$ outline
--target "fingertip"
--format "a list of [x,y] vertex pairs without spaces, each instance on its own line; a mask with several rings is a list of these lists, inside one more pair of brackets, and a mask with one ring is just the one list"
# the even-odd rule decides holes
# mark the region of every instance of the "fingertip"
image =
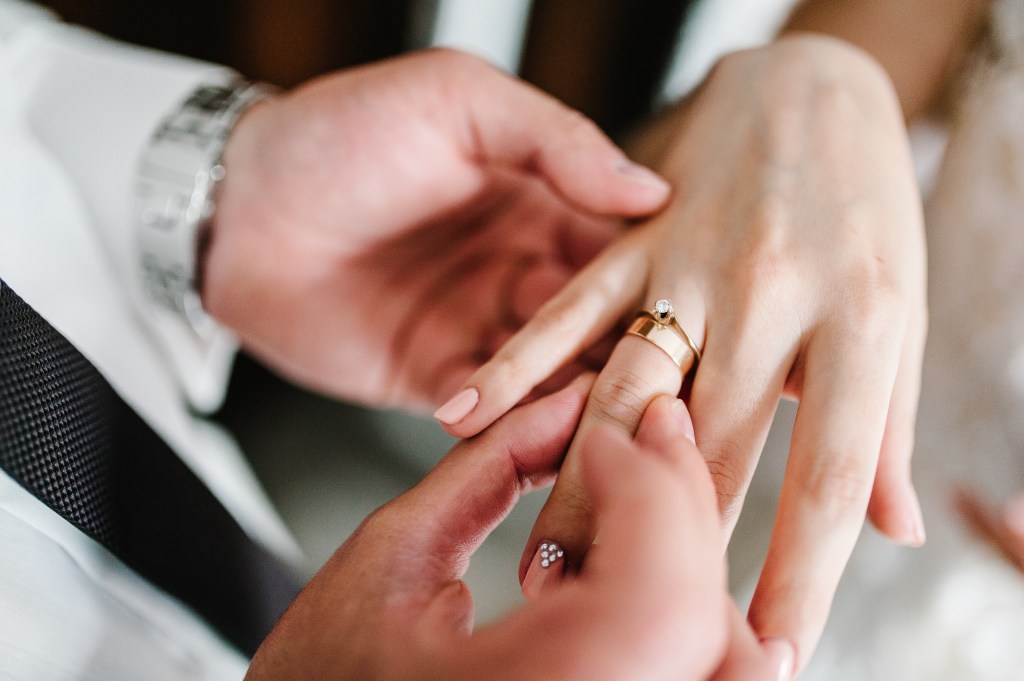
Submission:
[[[641,484],[661,486],[667,475],[674,480],[678,477],[689,479],[686,473],[687,467],[674,466],[666,470],[665,459],[677,464],[678,457],[669,452],[654,452],[653,448],[640,445],[631,440],[629,436],[619,428],[608,424],[595,424],[584,436],[580,453],[582,457],[585,488],[595,508],[604,504],[608,499],[621,493],[627,486]],[[703,472],[703,461],[699,465]]]
[[456,427],[470,415],[476,408],[480,400],[480,392],[474,387],[467,387],[456,394],[435,411],[433,417],[445,426]]
[[485,386],[471,386],[462,389],[451,398],[434,413],[434,417],[445,431],[456,438],[465,439],[478,435],[508,413],[515,405],[494,404],[494,400],[488,397],[489,392]]
[[627,183],[630,190],[641,204],[654,208],[660,206],[671,194],[671,184],[664,178],[652,170],[631,160],[627,157],[622,157],[613,163],[613,169],[617,176]]
[[652,213],[664,204],[670,193],[668,183],[651,171],[625,159],[625,155],[593,121],[534,88],[516,80],[505,80],[500,90],[472,91],[470,120],[476,133],[465,137],[472,143],[466,148],[469,155],[486,163],[509,164],[540,175],[547,184],[570,201],[595,214],[637,217]]
[[658,395],[649,405],[642,416],[635,439],[641,446],[659,450],[675,445],[681,436],[695,446],[695,438],[693,424],[686,406],[681,400],[670,395]]
[[447,424],[439,420],[438,422],[442,429],[450,435],[456,438],[465,439],[473,437],[477,435],[487,427],[493,423],[493,421],[481,420],[479,425],[476,423],[462,422],[454,424]]
[[910,545],[916,547],[921,547],[927,542],[927,536],[923,514],[918,496],[912,484],[908,480],[906,494],[908,514],[910,519],[911,530],[910,535],[911,541]]
[[774,678],[780,681],[790,681],[793,677],[796,658],[796,649],[792,642],[784,638],[770,638],[761,640],[761,647],[770,668],[774,674]]
[[[489,391],[483,388],[472,388],[478,397],[476,403],[462,419],[454,423],[449,424],[438,418],[440,424],[447,433],[459,438],[469,438],[479,434],[496,423],[510,413],[515,404],[506,406],[489,398]],[[566,400],[570,398],[574,410],[585,400],[598,374],[591,371],[583,371],[565,386],[542,399]],[[448,402],[456,402],[460,395],[456,395]],[[544,403],[550,405],[550,401]]]
[[565,554],[563,549],[555,542],[548,540],[542,540],[537,546],[532,560],[529,565],[523,578],[521,586],[524,597],[530,600],[537,600],[545,593],[549,592],[563,581],[565,569]]
[[641,451],[648,452],[669,466],[675,478],[688,490],[691,499],[704,499],[704,487],[707,491],[706,500],[710,508],[716,508],[713,485],[704,459],[696,447],[693,425],[686,405],[679,399],[666,395],[662,395],[654,399],[643,415],[635,440]]
[[877,481],[872,493],[868,509],[868,516],[875,528],[884,535],[896,543],[912,547],[922,547],[926,541],[926,531],[921,506],[915,489],[908,479],[881,483]]
[[562,120],[571,130],[556,143],[545,145],[540,161],[542,172],[558,192],[587,210],[600,215],[628,217],[639,217],[651,214],[663,206],[671,196],[671,185],[655,172],[632,161],[600,131],[598,127],[589,122],[581,126],[575,116]]
[[677,398],[672,405],[672,412],[678,423],[682,435],[692,444],[696,446],[694,425],[688,409],[683,401]]

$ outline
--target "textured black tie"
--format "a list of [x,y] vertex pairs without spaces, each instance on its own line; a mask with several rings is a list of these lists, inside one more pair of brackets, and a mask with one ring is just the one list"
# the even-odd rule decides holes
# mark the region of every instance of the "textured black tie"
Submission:
[[87,359],[0,280],[0,467],[57,513],[102,544],[140,574],[192,608],[241,651],[251,654],[297,592],[295,581],[282,564],[250,539],[225,509],[148,425],[120,398]]

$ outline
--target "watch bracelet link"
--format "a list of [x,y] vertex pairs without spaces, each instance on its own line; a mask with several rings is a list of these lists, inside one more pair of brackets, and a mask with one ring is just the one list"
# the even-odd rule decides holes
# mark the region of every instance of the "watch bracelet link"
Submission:
[[198,265],[199,245],[213,213],[216,187],[226,174],[221,161],[227,138],[236,122],[248,108],[274,94],[274,87],[237,80],[223,85],[203,84],[195,88],[184,102],[160,123],[142,153],[138,165],[135,197],[136,239],[138,262],[146,295],[157,305],[182,317],[198,333],[205,336],[214,324],[203,310],[198,290]]

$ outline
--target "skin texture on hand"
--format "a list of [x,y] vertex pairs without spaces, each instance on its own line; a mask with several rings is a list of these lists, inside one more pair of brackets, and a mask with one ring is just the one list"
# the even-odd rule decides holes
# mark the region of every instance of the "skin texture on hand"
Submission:
[[530,539],[554,538],[579,560],[597,531],[576,456],[588,430],[603,422],[633,433],[647,405],[656,394],[687,393],[698,443],[714,479],[727,535],[732,531],[780,396],[801,400],[771,546],[749,617],[761,637],[791,640],[798,651],[798,667],[806,663],[824,624],[834,591],[867,512],[882,531],[908,544],[924,541],[923,523],[909,474],[926,321],[923,223],[900,107],[886,75],[867,55],[835,39],[794,35],[765,48],[730,55],[717,66],[697,96],[679,115],[659,170],[674,183],[675,195],[666,211],[623,236],[562,290],[466,384],[479,390],[480,402],[466,418],[447,427],[461,437],[478,432],[539,382],[638,309],[649,309],[657,298],[671,298],[682,326],[703,349],[703,360],[687,386],[673,363],[655,346],[634,336],[622,338],[599,376],[553,493]]
[[631,162],[591,122],[535,89],[461,53],[433,50],[326,76],[246,112],[228,140],[211,239],[204,264],[203,299],[207,310],[237,333],[246,347],[293,380],[331,394],[366,403],[422,410],[437,405],[619,231],[622,218],[642,216],[659,208],[669,196],[667,183]]
[[550,584],[541,597],[486,628],[472,632],[472,598],[461,579],[473,552],[527,490],[550,481],[577,422],[592,379],[585,376],[562,391],[511,412],[481,436],[462,442],[414,489],[374,513],[332,557],[290,607],[254,657],[247,679],[410,679],[661,680],[686,681],[706,678],[720,667],[720,680],[775,680],[787,660],[773,648],[761,646],[726,596],[713,491],[702,460],[685,433],[685,409],[669,397],[656,401],[640,427],[635,444],[613,429],[594,430],[582,448],[583,479],[602,527],[601,545],[588,555],[585,569],[573,579]]

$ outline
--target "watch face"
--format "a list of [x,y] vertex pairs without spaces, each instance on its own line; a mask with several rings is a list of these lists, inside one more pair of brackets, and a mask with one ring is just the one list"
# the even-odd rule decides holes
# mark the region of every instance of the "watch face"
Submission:
[[205,337],[212,324],[204,313],[195,285],[195,261],[201,233],[212,212],[214,191],[224,172],[219,160],[225,139],[233,124],[246,108],[269,94],[266,88],[238,81],[228,85],[202,85],[193,90],[185,102],[163,120],[152,136],[139,159],[136,182],[137,257],[147,292],[158,304],[185,318],[196,332]]

